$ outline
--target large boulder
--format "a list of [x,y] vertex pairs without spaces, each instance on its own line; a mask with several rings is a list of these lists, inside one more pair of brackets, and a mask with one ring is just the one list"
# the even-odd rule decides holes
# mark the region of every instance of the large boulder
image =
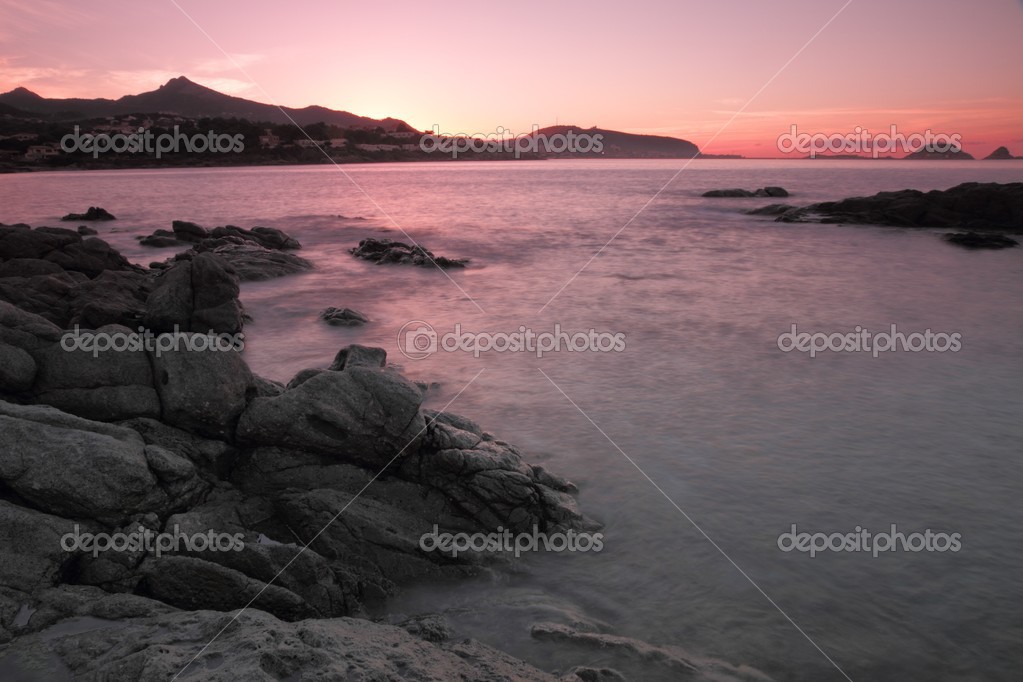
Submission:
[[0,393],[10,393],[15,394],[27,391],[31,388],[36,375],[37,367],[35,362],[31,355],[21,348],[0,342]]
[[225,335],[214,336],[180,333],[171,336],[177,345],[174,350],[151,353],[156,393],[159,397],[162,420],[166,423],[200,435],[227,440],[232,438],[235,425],[255,387],[252,373],[237,350],[223,350],[230,338]]
[[350,461],[373,467],[384,466],[400,453],[410,455],[416,453],[425,422],[419,410],[423,395],[415,386],[398,375],[364,367],[352,367],[342,372],[323,371],[276,397],[254,399],[240,419],[237,431],[239,442],[254,445],[275,445],[331,455],[342,461]]
[[64,551],[61,546],[61,537],[72,530],[72,521],[0,500],[0,546],[3,550],[0,554],[0,586],[29,593],[57,584],[60,580],[65,567],[73,559],[73,555]]
[[138,417],[158,417],[161,412],[160,400],[154,384],[154,376],[150,361],[142,347],[134,350],[100,350],[100,338],[123,338],[135,333],[131,329],[110,324],[93,332],[81,331],[67,332],[62,341],[37,351],[35,357],[39,368],[33,388],[33,401],[50,405],[85,418],[104,421],[113,421]]
[[241,281],[261,281],[312,270],[313,266],[309,261],[296,255],[269,249],[254,243],[225,243],[217,244],[217,240],[212,239],[197,246],[196,251],[208,249],[231,265]]
[[148,328],[157,333],[177,331],[205,333],[209,331],[232,334],[240,332],[243,325],[242,307],[238,299],[239,291],[237,274],[228,263],[214,254],[204,253],[187,260],[181,260],[160,275],[146,303],[145,323]]
[[[65,517],[91,519],[113,525],[125,523],[135,514],[165,511],[194,503],[203,488],[189,462],[169,452],[147,453],[147,447],[139,434],[126,428],[82,419],[47,406],[21,406],[0,401],[0,479],[7,488],[40,510]],[[173,495],[162,486],[169,481],[174,483]],[[194,485],[182,485],[182,479],[192,478]],[[157,460],[155,470],[151,469],[151,460]]]

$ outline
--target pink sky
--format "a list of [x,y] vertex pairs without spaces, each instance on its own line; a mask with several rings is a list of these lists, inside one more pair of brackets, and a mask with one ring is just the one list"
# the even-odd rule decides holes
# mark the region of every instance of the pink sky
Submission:
[[[318,104],[374,117],[396,116],[421,129],[486,134],[500,126],[518,133],[556,122],[681,137],[697,143],[705,152],[780,157],[775,140],[794,123],[805,132],[850,133],[856,125],[878,132],[895,123],[904,132],[959,133],[965,150],[982,157],[1001,144],[1023,156],[1023,2],[1019,0],[853,0],[772,82],[763,87],[846,2],[797,0],[777,4],[736,0],[611,3],[603,0],[516,3],[326,2],[279,3],[179,0],[61,2],[56,0],[0,0],[0,92],[22,85],[46,97],[113,97],[150,90],[178,74],[230,94],[292,106]],[[175,6],[175,2],[209,35],[209,39]],[[709,140],[745,106],[708,147]],[[216,47],[228,52],[244,73]]]

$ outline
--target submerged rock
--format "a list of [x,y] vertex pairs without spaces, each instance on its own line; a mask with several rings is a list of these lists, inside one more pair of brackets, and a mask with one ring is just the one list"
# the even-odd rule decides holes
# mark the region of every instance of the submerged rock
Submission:
[[117,218],[101,207],[89,207],[85,213],[69,213],[61,218],[62,221],[84,221],[107,220],[113,220]]
[[349,251],[357,258],[379,263],[411,264],[426,267],[456,268],[463,267],[470,261],[466,259],[453,259],[437,256],[419,245],[411,245],[396,241],[367,238],[360,241],[358,246]]
[[789,196],[788,191],[781,187],[773,186],[769,186],[752,191],[737,188],[727,189],[711,190],[704,193],[700,196],[712,198],[722,198],[735,197],[739,198],[760,197],[785,197]]
[[981,183],[971,182],[958,185],[949,189],[924,192],[913,190],[881,192],[869,197],[856,197],[834,202],[821,202],[786,212],[776,219],[782,222],[808,222],[864,224],[904,227],[939,228],[966,228],[976,231],[1003,231],[1011,233],[1023,233],[1023,183]]
[[988,234],[973,232],[947,234],[943,237],[947,242],[971,249],[1000,249],[1018,246],[1019,242],[1014,239],[1008,237],[1000,234]]
[[333,326],[357,326],[365,324],[370,321],[368,317],[361,313],[352,309],[344,308],[329,307],[320,312],[320,318]]

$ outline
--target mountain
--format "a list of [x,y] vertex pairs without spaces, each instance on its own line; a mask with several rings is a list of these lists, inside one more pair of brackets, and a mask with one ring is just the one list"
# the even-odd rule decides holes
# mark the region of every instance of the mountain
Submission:
[[602,136],[600,141],[603,146],[602,156],[611,157],[644,158],[691,158],[699,154],[699,149],[695,144],[683,139],[661,136],[633,134],[592,127],[588,129],[569,125],[557,125],[540,129],[529,136],[544,134],[548,139],[555,135],[566,135],[570,132],[576,135]]
[[987,160],[1011,160],[1015,158],[1011,154],[1006,146],[1001,146],[984,159]]
[[954,146],[946,152],[940,152],[932,150],[924,149],[906,155],[902,160],[973,160],[974,157],[957,146]]
[[401,120],[390,118],[380,120],[318,106],[310,106],[302,108],[279,107],[224,94],[180,76],[172,79],[155,90],[135,95],[127,95],[116,100],[71,98],[67,99],[44,98],[22,87],[0,95],[0,104],[56,119],[68,120],[141,113],[155,113],[174,114],[190,118],[211,117],[231,117],[282,124],[290,122],[288,116],[302,126],[320,122],[347,128],[363,127],[368,128],[382,127],[387,131],[412,129]]

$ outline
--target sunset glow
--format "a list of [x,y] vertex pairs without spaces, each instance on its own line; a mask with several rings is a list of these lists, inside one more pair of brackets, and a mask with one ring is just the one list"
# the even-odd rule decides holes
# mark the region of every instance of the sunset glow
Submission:
[[607,2],[523,3],[497,7],[472,2],[359,4],[324,2],[293,5],[193,1],[73,3],[53,0],[3,0],[0,5],[0,92],[23,86],[45,97],[116,97],[151,90],[179,74],[220,91],[252,99],[297,107],[316,104],[373,117],[397,116],[419,129],[486,134],[500,126],[520,133],[556,122],[678,137],[693,141],[708,153],[779,157],[774,140],[794,123],[807,132],[842,133],[861,128],[960,133],[964,149],[980,158],[1002,144],[1023,155],[1023,81],[1017,75],[1023,56],[1023,4],[1015,0],[989,0],[968,6],[949,0],[890,3],[874,0],[816,2],[801,0],[783,6],[739,1],[619,4]]

